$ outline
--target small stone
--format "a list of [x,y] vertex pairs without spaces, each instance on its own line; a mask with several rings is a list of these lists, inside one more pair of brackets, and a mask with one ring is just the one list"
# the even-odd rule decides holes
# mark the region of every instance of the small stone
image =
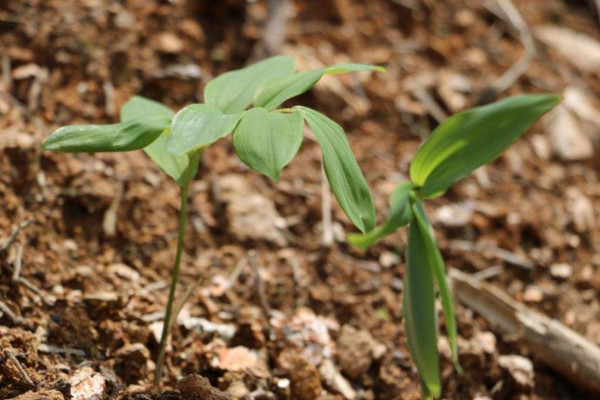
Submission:
[[498,361],[500,367],[507,372],[520,389],[532,389],[534,386],[534,372],[533,363],[528,358],[518,355],[500,355]]
[[435,221],[447,227],[464,227],[472,221],[474,213],[474,205],[470,202],[463,202],[454,204],[446,205],[441,207],[435,212],[434,217]]
[[542,301],[544,297],[544,295],[540,288],[539,288],[535,286],[529,286],[525,291],[523,294],[523,300],[527,302],[534,303],[538,303]]
[[551,265],[550,269],[550,273],[554,278],[561,279],[568,279],[572,274],[572,266],[566,263],[559,263]]
[[150,351],[141,343],[127,344],[117,351],[115,358],[115,371],[119,377],[129,384],[135,383],[148,376],[148,370],[147,365],[150,358]]
[[84,367],[69,379],[69,383],[71,387],[71,396],[72,400],[101,400],[105,398],[106,382],[105,378],[101,374],[96,372],[90,367]]
[[395,265],[397,265],[400,261],[400,256],[395,252],[387,251],[385,251],[380,255],[379,260],[380,265],[384,268],[390,268]]
[[184,47],[184,43],[179,37],[172,33],[168,32],[163,32],[157,35],[156,40],[158,50],[167,53],[179,53],[183,51]]

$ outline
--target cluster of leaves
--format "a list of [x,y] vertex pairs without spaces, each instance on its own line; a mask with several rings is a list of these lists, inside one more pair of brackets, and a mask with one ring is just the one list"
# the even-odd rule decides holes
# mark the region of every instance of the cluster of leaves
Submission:
[[62,152],[113,152],[143,149],[162,170],[183,186],[189,168],[196,169],[198,157],[192,157],[213,143],[233,132],[233,144],[239,158],[249,167],[277,181],[283,167],[293,159],[302,144],[304,120],[308,123],[322,149],[325,172],[336,198],[351,221],[363,232],[373,228],[375,221],[374,207],[367,183],[353,155],[342,127],[326,116],[312,109],[300,106],[278,109],[284,102],[309,90],[325,75],[364,71],[384,71],[382,67],[360,64],[343,64],[295,73],[295,60],[288,56],[276,56],[242,69],[223,74],[208,83],[204,92],[205,104],[194,104],[187,106],[175,114],[168,108],[154,101],[135,96],[121,108],[121,123],[109,125],[75,125],[63,127],[54,132],[43,144],[44,149]]
[[424,200],[442,195],[450,185],[479,167],[495,159],[539,118],[559,103],[560,97],[553,95],[523,95],[503,100],[493,104],[479,107],[454,115],[434,130],[426,142],[419,148],[410,165],[410,177],[413,182],[403,182],[397,185],[390,198],[390,209],[388,219],[380,226],[364,234],[353,234],[348,237],[348,242],[364,249],[403,226],[409,225],[403,309],[406,336],[413,360],[417,366],[425,398],[440,397],[441,387],[437,346],[437,323],[435,303],[435,286],[437,286],[441,300],[446,330],[451,346],[453,361],[459,370],[456,339],[457,331],[451,293],[446,279],[444,261],[436,243],[434,231],[425,211]]

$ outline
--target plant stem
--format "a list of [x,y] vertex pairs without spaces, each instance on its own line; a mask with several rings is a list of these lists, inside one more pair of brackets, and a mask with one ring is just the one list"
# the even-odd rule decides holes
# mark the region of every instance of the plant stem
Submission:
[[157,387],[160,383],[164,364],[166,347],[172,323],[176,315],[171,316],[174,302],[175,293],[179,277],[180,266],[183,250],[187,217],[188,195],[189,188],[193,178],[196,164],[200,156],[200,151],[189,156],[189,162],[180,195],[181,199],[178,234],[178,241],[174,265],[172,272],[170,287],[159,348],[159,353],[156,365],[155,380],[154,382]]

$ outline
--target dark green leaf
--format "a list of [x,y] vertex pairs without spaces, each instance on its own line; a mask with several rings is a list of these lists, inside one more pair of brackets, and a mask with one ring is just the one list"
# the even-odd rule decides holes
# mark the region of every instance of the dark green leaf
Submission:
[[224,113],[229,114],[244,111],[252,102],[256,91],[262,84],[268,80],[285,76],[293,73],[295,63],[293,57],[287,56],[275,56],[254,64],[242,69],[225,73],[210,81],[207,85],[204,92],[205,103],[213,106],[219,109]]
[[[170,132],[170,126],[163,131],[163,133],[153,142],[143,149],[153,161],[169,176],[176,180],[181,187],[183,183],[184,174],[189,164],[189,159],[187,155],[175,155],[168,152],[166,148],[167,142]],[[172,110],[161,104],[152,100],[139,96],[133,96],[121,109],[121,122],[139,118],[143,118],[147,116],[163,115],[171,119],[175,114]]]
[[370,71],[385,72],[386,70],[384,67],[365,64],[349,63],[339,64],[330,66],[326,68],[325,73],[327,75],[332,75],[346,73],[355,72]]
[[270,113],[264,108],[257,107],[248,110],[240,121],[233,134],[233,144],[237,154],[242,161],[251,168],[268,176],[274,181],[278,181],[281,169],[290,162],[299,150],[303,137],[303,119],[298,111],[289,114],[277,113]]
[[139,149],[148,145],[158,138],[162,131],[168,126],[170,119],[163,116],[158,116],[128,121],[117,124],[103,125],[73,125],[60,128],[43,142],[43,149],[61,152],[119,152]]
[[172,121],[171,128],[171,134],[167,142],[167,150],[172,153],[177,155],[181,155],[199,150],[210,145],[219,139],[226,136],[231,133],[244,113],[242,112],[235,114],[225,115],[217,108],[209,105],[201,104],[193,104],[184,108],[176,114]]
[[121,122],[137,119],[160,116],[170,118],[172,118],[175,114],[172,110],[162,104],[147,98],[140,96],[134,96],[122,106],[120,112],[120,118]]
[[407,253],[407,262],[403,296],[404,300],[403,309],[405,331],[412,358],[417,367],[420,378],[426,394],[433,397],[439,397],[441,393],[441,387],[439,371],[439,358],[437,348],[437,324],[434,289],[433,272],[428,262],[427,247],[418,224],[413,221],[409,226],[409,231]]
[[285,101],[301,94],[307,91],[315,85],[324,74],[325,69],[318,69],[295,73],[295,74],[269,80],[262,85],[257,91],[253,104],[258,107],[263,107],[269,110],[275,109]]
[[310,126],[321,147],[323,155],[323,163],[326,175],[333,191],[340,205],[354,225],[363,232],[373,229],[375,220],[375,214],[372,199],[368,185],[352,152],[342,127],[327,117],[316,111],[309,108],[296,107]]
[[457,338],[457,330],[455,314],[451,292],[446,277],[445,265],[441,254],[437,246],[433,229],[427,217],[422,201],[414,196],[412,196],[412,207],[414,216],[413,220],[413,224],[417,225],[422,237],[422,241],[426,250],[426,258],[434,275],[440,295],[445,321],[446,330],[450,344],[452,353],[452,358],[456,367],[460,372],[460,367],[458,363]]
[[495,159],[541,116],[550,110],[560,102],[560,97],[555,95],[522,95],[503,100],[492,104],[476,108],[454,115],[436,129],[418,151],[410,165],[410,175],[413,182],[421,187],[418,195],[423,198],[429,198],[443,193],[452,183],[468,174],[478,167]]
[[350,244],[360,248],[366,248],[410,222],[412,218],[412,213],[409,196],[414,186],[411,182],[402,182],[395,188],[390,197],[390,210],[388,218],[383,224],[373,230],[363,234],[350,234],[347,239]]

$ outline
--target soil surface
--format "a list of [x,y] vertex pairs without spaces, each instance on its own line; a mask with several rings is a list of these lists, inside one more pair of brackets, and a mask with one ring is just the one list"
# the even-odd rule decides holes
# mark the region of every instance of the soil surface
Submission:
[[[277,185],[247,169],[235,156],[230,139],[221,140],[206,151],[191,190],[190,213],[178,300],[181,311],[174,326],[161,387],[152,384],[172,261],[175,252],[179,188],[140,151],[120,154],[58,154],[40,151],[40,142],[61,124],[117,122],[119,106],[138,93],[177,108],[202,99],[202,89],[213,76],[244,65],[265,52],[264,28],[268,13],[266,1],[32,0],[0,3],[0,299],[5,307],[0,312],[0,399],[321,399],[407,400],[420,398],[418,379],[407,350],[401,307],[406,232],[401,230],[365,252],[345,245],[344,234],[354,229],[333,201],[333,245],[323,245],[320,151],[310,136]],[[456,184],[446,195],[427,203],[447,265],[469,273],[484,272],[489,281],[519,301],[600,344],[600,158],[597,151],[600,134],[600,34],[598,20],[585,2],[554,0],[514,1],[518,13],[503,12],[496,3],[465,0],[297,0],[290,2],[279,52],[297,56],[299,70],[350,61],[385,65],[389,72],[329,77],[295,101],[321,110],[345,127],[353,149],[373,191],[380,220],[386,215],[387,199],[396,184],[406,178],[410,159],[424,138],[445,116],[477,104],[524,92],[562,92],[566,102],[527,133],[497,161]],[[526,345],[494,329],[483,317],[457,303],[461,375],[453,369],[443,333],[440,337],[444,399],[595,399],[535,359]],[[522,38],[531,35],[536,55],[514,82],[497,90],[498,78],[525,54]]]

